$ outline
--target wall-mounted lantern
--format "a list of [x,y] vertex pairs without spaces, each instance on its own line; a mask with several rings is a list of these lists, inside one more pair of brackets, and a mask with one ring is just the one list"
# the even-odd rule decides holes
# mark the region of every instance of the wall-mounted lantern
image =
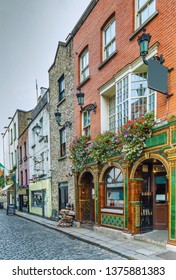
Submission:
[[155,56],[147,60],[146,59],[149,49],[149,44],[151,37],[151,36],[148,32],[148,34],[145,33],[146,29],[143,29],[143,31],[142,35],[138,37],[137,41],[139,45],[140,49],[140,56],[142,57],[143,61],[147,66],[148,64],[148,88],[155,90],[167,96],[168,97],[172,96],[174,94],[168,94],[168,74],[173,68],[170,70],[165,66],[162,65],[165,61],[162,54],[159,56],[155,55]]
[[42,139],[44,139],[44,142],[48,142],[48,136],[46,135],[47,136],[40,135],[41,129],[42,129],[40,125],[38,125],[38,122],[33,128],[34,133],[39,137]]
[[[143,32],[141,36],[139,36],[137,40],[140,48],[140,55],[143,59],[143,61],[147,66],[148,64],[148,60],[147,62],[146,57],[148,53],[150,40],[151,40],[151,36],[148,32],[148,34],[144,33],[146,32],[146,29],[143,29]],[[158,56],[154,56],[153,59],[158,61],[161,64],[163,64],[165,60],[164,60],[162,55]]]
[[83,108],[84,102],[84,95],[86,95],[82,92],[80,91],[82,90],[78,90],[78,92],[76,94],[78,102],[79,107],[80,105],[81,111],[85,110],[89,111],[93,111],[96,115],[96,110],[97,106],[96,101],[93,105],[92,103],[87,105],[84,107]]
[[71,128],[72,124],[71,122],[67,121],[66,120],[64,124],[61,124],[61,113],[57,111],[57,112],[54,113],[55,117],[55,119],[58,125],[63,127],[67,127]]

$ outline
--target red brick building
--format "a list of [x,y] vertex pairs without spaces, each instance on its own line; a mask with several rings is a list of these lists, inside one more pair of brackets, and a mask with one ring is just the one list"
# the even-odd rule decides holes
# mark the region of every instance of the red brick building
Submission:
[[[176,61],[175,46],[176,10],[172,1],[160,0],[129,1],[125,0],[93,0],[88,7],[72,31],[74,46],[75,104],[75,126],[76,136],[89,135],[92,141],[98,133],[108,131],[117,132],[128,120],[133,120],[150,111],[154,111],[156,124],[151,138],[146,142],[146,146],[142,154],[131,164],[120,155],[114,156],[105,163],[90,162],[81,173],[75,173],[77,218],[80,222],[92,222],[96,225],[114,228],[134,234],[154,229],[168,230],[168,243],[176,245],[176,198],[175,194],[176,168],[176,125],[173,117],[176,113],[175,109],[176,101],[176,74],[175,69]],[[151,36],[148,53],[146,57],[147,61],[160,56],[162,54],[165,60],[163,65],[168,67],[167,95],[148,88],[148,65],[144,64],[139,52],[138,38],[143,32],[144,27]],[[76,91],[84,92],[84,104],[81,110],[77,104]],[[96,113],[86,106],[96,103]],[[160,81],[160,76],[156,74],[156,80]],[[174,94],[168,98],[168,94]]]

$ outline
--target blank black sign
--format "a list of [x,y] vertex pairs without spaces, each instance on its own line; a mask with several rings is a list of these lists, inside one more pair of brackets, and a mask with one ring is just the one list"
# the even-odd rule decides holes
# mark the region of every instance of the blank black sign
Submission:
[[151,59],[149,59],[148,62],[148,87],[151,89],[155,90],[164,94],[168,94],[168,68],[164,66],[155,60]]
[[13,204],[9,204],[7,207],[7,215],[11,214],[14,215],[15,213],[15,205]]

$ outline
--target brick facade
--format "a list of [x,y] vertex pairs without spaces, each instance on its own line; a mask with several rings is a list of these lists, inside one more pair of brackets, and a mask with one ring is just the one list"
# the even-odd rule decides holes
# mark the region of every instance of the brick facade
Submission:
[[[91,130],[92,139],[98,133],[100,132],[100,103],[99,88],[110,80],[121,70],[139,57],[139,47],[137,41],[138,36],[142,33],[141,27],[139,30],[135,31],[134,20],[134,1],[125,1],[123,0],[115,1],[99,0],[94,8],[83,23],[81,27],[74,36],[74,56],[75,92],[80,83],[79,76],[79,56],[83,49],[88,45],[89,53],[90,79],[86,83],[81,86],[81,91],[85,93],[85,105],[97,101],[97,116],[91,115]],[[175,49],[174,45],[175,37],[171,35],[174,31],[176,26],[175,15],[176,12],[171,2],[161,0],[156,2],[158,14],[149,22],[145,25],[146,33],[150,33],[152,37],[149,45],[152,46],[159,41],[158,54],[163,54],[165,61],[164,65],[170,69],[173,68],[176,62]],[[116,23],[116,48],[117,52],[113,58],[111,59],[100,68],[102,61],[102,29],[112,15],[115,15]],[[163,118],[172,116],[175,112],[174,105],[176,101],[176,94],[168,100],[161,94],[157,94],[157,108],[159,108],[157,115],[158,118]],[[176,71],[169,72],[168,93],[175,93],[175,89]],[[80,135],[80,115],[79,108],[78,105],[75,112],[76,124],[75,130],[77,135]]]

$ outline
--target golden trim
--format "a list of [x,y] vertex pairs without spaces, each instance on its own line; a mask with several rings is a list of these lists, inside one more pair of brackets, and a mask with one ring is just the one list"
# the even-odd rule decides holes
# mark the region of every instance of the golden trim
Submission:
[[[150,154],[149,157],[151,159],[157,159],[162,162],[166,169],[167,175],[168,177],[169,175],[169,165],[167,161],[161,156],[157,154]],[[142,157],[138,160],[137,160],[132,168],[130,176],[130,179],[134,178],[134,175],[137,168],[139,164],[146,160],[145,154],[143,157]]]

